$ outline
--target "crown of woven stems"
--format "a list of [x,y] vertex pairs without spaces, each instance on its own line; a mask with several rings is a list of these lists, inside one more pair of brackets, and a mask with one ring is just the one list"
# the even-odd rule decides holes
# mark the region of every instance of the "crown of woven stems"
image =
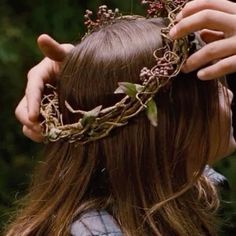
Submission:
[[[142,4],[147,5],[147,18],[158,17],[165,17],[169,19],[169,23],[168,27],[162,29],[163,47],[154,51],[154,56],[156,60],[156,64],[153,68],[149,69],[145,67],[140,71],[140,84],[136,84],[125,82],[118,83],[118,89],[113,93],[124,93],[124,98],[113,106],[103,109],[102,104],[90,111],[74,110],[65,100],[65,105],[70,112],[80,114],[81,116],[77,123],[63,125],[63,118],[59,110],[59,106],[57,90],[50,85],[46,85],[51,89],[51,93],[42,98],[40,112],[44,119],[41,124],[43,128],[43,135],[46,141],[54,142],[60,139],[64,139],[72,143],[75,142],[79,144],[83,144],[100,139],[106,136],[115,128],[126,125],[130,119],[145,110],[148,118],[153,126],[158,126],[157,111],[157,107],[153,98],[161,88],[167,85],[173,77],[177,76],[189,53],[191,41],[186,37],[173,41],[168,37],[169,30],[175,23],[175,17],[188,0],[154,0],[152,1],[142,1]],[[85,24],[88,28],[88,32],[85,36],[92,33],[105,25],[112,24],[115,19],[123,17],[117,8],[114,12],[105,6],[100,6],[97,16],[97,20],[93,21],[91,18],[93,13],[87,10],[85,17]]]

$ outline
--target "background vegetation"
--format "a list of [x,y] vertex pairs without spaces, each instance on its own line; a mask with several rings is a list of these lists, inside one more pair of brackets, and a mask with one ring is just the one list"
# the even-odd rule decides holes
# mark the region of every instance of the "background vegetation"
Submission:
[[[139,0],[133,2],[128,0],[115,0],[107,1],[89,0],[85,1],[71,0],[0,0],[0,102],[0,129],[1,133],[0,146],[0,229],[4,224],[8,218],[14,202],[23,194],[29,180],[33,167],[37,161],[37,154],[40,149],[40,145],[32,142],[23,136],[21,129],[14,116],[14,110],[17,104],[24,93],[24,89],[26,82],[26,74],[29,69],[43,58],[39,51],[36,44],[36,38],[42,33],[47,33],[54,37],[60,42],[74,42],[78,40],[83,33],[83,13],[86,8],[94,10],[99,5],[106,4],[112,7],[119,7],[125,13],[138,13],[142,10],[138,4]],[[223,217],[228,221],[227,225],[223,229],[222,235],[236,235],[236,202],[236,159],[233,157],[220,163],[216,168],[228,178],[231,187],[230,191],[224,190],[224,197],[225,205],[222,211]]]

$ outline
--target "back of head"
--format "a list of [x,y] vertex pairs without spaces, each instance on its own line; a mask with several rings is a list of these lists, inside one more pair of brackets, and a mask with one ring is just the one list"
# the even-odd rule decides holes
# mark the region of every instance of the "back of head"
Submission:
[[[48,145],[46,159],[47,164],[42,166],[33,191],[30,197],[31,209],[27,208],[21,219],[22,226],[35,232],[40,229],[50,235],[56,235],[60,232],[65,236],[70,223],[85,211],[92,209],[106,209],[117,219],[125,235],[199,235],[204,231],[214,235],[209,215],[215,205],[215,191],[209,180],[200,176],[205,166],[216,152],[210,145],[211,134],[209,126],[210,121],[218,112],[218,93],[216,81],[202,82],[196,79],[196,73],[186,75],[181,74],[173,80],[168,88],[163,87],[155,97],[158,109],[158,127],[153,127],[148,121],[144,112],[130,120],[128,125],[114,130],[106,137],[100,140],[83,145],[71,144],[63,140]],[[88,110],[100,105],[108,107],[113,105],[123,97],[114,93],[118,83],[123,81],[135,83],[139,83],[139,74],[143,67],[152,67],[155,62],[153,55],[154,50],[162,46],[161,32],[164,22],[160,19],[150,19],[139,18],[130,20],[121,19],[87,36],[71,53],[64,64],[59,80],[59,101],[64,123],[75,123],[80,117],[76,114],[72,114],[65,106],[65,100],[75,109]],[[31,217],[31,224],[27,220],[27,215]],[[44,217],[51,219],[44,223]]]

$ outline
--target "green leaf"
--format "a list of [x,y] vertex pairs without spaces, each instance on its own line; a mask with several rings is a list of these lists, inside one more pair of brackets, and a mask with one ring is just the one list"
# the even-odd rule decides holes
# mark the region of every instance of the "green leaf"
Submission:
[[157,127],[158,123],[158,113],[156,104],[154,100],[152,99],[146,104],[147,106],[146,110],[148,118],[153,126]]
[[136,90],[138,92],[142,92],[144,90],[144,86],[139,84],[135,84]]
[[118,82],[119,86],[114,93],[116,94],[119,93],[123,93],[129,96],[130,97],[135,97],[137,93],[142,91],[144,87],[145,86],[143,86],[139,84],[135,84],[127,82],[120,82],[119,84]]
[[89,123],[91,123],[89,124],[93,123],[96,118],[99,114],[102,108],[102,106],[99,106],[90,111],[86,112],[80,122],[81,122],[81,125],[84,126]]
[[91,117],[97,117],[99,114],[102,108],[102,105],[99,106],[90,111],[86,112],[84,116]]
[[80,121],[81,125],[84,127],[88,124],[92,124],[95,120],[97,118],[89,116],[84,116]]

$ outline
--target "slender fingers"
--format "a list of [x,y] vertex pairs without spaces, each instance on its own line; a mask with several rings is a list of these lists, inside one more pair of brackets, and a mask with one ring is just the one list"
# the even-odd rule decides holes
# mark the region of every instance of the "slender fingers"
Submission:
[[29,138],[35,142],[38,142],[39,143],[43,141],[43,138],[40,134],[40,132],[34,131],[34,130],[27,127],[28,126],[23,126],[23,129],[22,130],[24,135]]
[[[20,102],[15,110],[15,114],[17,119],[24,125],[28,127],[33,128],[35,125],[35,123],[31,121],[28,117],[28,113],[27,100],[25,95],[22,100]],[[34,127],[38,130],[40,130],[38,125],[38,127]]]
[[205,29],[199,32],[199,33],[202,40],[206,43],[210,43],[217,40],[224,39],[225,37],[224,33],[223,32],[215,31]]
[[26,89],[26,96],[28,104],[29,119],[33,121],[37,121],[39,114],[39,109],[42,95],[45,83],[54,81],[56,76],[59,71],[60,63],[64,60],[68,53],[74,46],[70,44],[60,44],[53,39],[49,36],[43,33],[38,39],[38,45],[46,57],[38,64],[31,69],[28,74],[28,81]]
[[58,61],[63,61],[66,55],[66,53],[64,49],[59,43],[49,36],[45,34],[41,34],[43,35],[40,35],[37,41],[39,47],[42,53],[47,57],[53,60]]
[[202,39],[209,43],[197,52],[190,56],[183,68],[184,72],[189,72],[216,60],[219,61],[211,65],[206,67],[198,72],[198,77],[203,80],[216,78],[226,74],[231,73],[236,71],[236,42],[235,44],[236,36],[236,3],[224,0],[195,0],[186,4],[182,11],[178,14],[177,19],[178,23],[170,30],[170,37],[176,39],[197,31],[204,30],[201,34]]
[[72,44],[60,44],[52,38],[49,36],[45,34],[41,34],[43,35],[40,35],[37,41],[38,43],[38,45],[42,53],[47,57],[53,60],[58,62],[62,62],[65,58],[70,50],[74,47]]
[[184,18],[194,14],[198,12],[206,9],[210,9],[223,12],[232,14],[236,14],[236,4],[231,2],[227,0],[193,0],[195,1],[188,2],[179,14],[178,13],[177,19],[178,21]]
[[208,80],[218,78],[227,74],[231,74],[231,73],[235,72],[236,64],[236,55],[233,55],[233,56],[223,59],[214,64],[203,69],[199,71],[197,75],[198,75],[199,79],[204,80]]
[[59,71],[60,63],[64,60],[68,53],[74,46],[70,44],[60,44],[50,37],[44,34],[38,38],[38,44],[41,50],[46,57],[38,64],[32,68],[29,72],[27,76],[28,80],[25,92],[25,97],[21,101],[17,107],[15,113],[18,120],[22,123],[23,127],[23,133],[28,137],[34,141],[38,142],[42,142],[41,129],[39,122],[39,112],[42,94],[43,92],[45,83],[54,81],[56,76]]
[[196,52],[188,58],[183,68],[183,72],[187,73],[191,71],[195,70],[216,60],[230,56],[236,54],[236,36],[230,38],[219,40],[206,45],[198,51]]
[[43,141],[43,137],[41,135],[41,128],[38,122],[33,122],[29,120],[28,116],[27,101],[25,96],[20,102],[15,111],[15,114],[18,120],[23,124],[23,128],[22,130],[24,134],[25,135],[32,140],[36,142],[41,142]]
[[28,74],[28,80],[25,92],[26,97],[27,101],[28,112],[29,120],[34,121],[38,120],[40,103],[41,101],[41,97],[43,92],[44,86],[45,83],[49,81],[53,81],[55,74],[54,76],[55,70],[54,65],[50,59],[46,58],[30,70]]
[[230,36],[231,35],[236,31],[235,26],[236,19],[236,15],[233,15],[226,13],[213,10],[203,10],[199,12],[197,12],[197,13],[182,19],[182,20],[173,27],[170,31],[170,35],[173,39],[180,38],[190,33],[205,29],[213,30],[223,32],[226,36]]

